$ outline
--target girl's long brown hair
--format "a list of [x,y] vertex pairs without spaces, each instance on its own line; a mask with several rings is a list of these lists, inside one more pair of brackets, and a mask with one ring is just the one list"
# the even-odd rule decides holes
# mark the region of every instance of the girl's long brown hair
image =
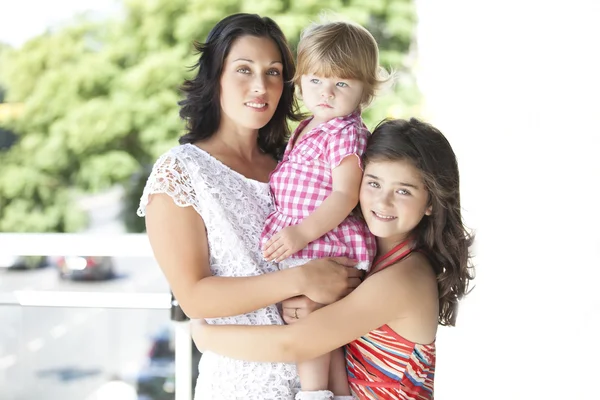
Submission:
[[418,248],[422,249],[429,257],[437,277],[439,296],[439,324],[446,326],[454,326],[456,322],[458,302],[469,290],[469,282],[474,279],[474,270],[471,260],[469,249],[473,242],[474,237],[464,226],[461,215],[458,166],[455,154],[449,142],[441,132],[432,126],[413,118],[409,120],[387,120],[379,124],[370,137],[364,157],[365,165],[372,161],[390,161],[405,160],[411,162],[422,174],[432,208],[432,214],[424,217],[414,231]]

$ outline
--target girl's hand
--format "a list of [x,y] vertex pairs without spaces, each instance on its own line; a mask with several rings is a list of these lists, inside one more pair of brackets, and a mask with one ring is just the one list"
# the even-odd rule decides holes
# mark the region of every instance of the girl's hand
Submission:
[[309,241],[306,237],[299,225],[294,225],[283,229],[268,240],[263,247],[263,255],[267,261],[274,261],[279,262],[291,256],[307,246]]
[[358,263],[345,257],[337,257],[333,258],[316,259],[297,267],[302,272],[301,287],[301,292],[315,302],[323,304],[330,304],[346,296],[360,284],[363,276],[363,272],[352,267]]

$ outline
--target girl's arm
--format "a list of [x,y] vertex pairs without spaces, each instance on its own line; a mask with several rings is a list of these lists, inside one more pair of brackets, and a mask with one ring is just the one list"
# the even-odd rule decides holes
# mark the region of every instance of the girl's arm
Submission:
[[264,255],[267,260],[275,260],[279,261],[288,257],[305,247],[309,243],[319,238],[339,225],[351,212],[357,206],[362,174],[362,170],[360,166],[358,156],[350,155],[343,159],[339,165],[332,170],[332,192],[311,215],[304,219],[299,225],[287,227],[269,239],[264,247]]
[[184,312],[191,318],[211,318],[238,315],[259,309],[303,293],[310,297],[318,297],[317,293],[324,294],[328,292],[333,302],[345,294],[351,287],[355,287],[359,281],[352,268],[334,265],[330,262],[316,262],[306,268],[301,267],[250,277],[222,277],[212,276],[209,263],[208,243],[204,221],[193,207],[178,207],[167,194],[153,194],[151,201],[146,208],[146,222],[147,232],[154,255]]
[[316,311],[292,325],[280,326],[239,326],[194,325],[193,335],[196,345],[203,351],[207,350],[233,358],[261,362],[299,362],[312,359],[344,345],[361,336],[394,320],[407,316],[410,309],[423,298],[424,288],[422,274],[415,272],[419,258],[409,257],[398,265],[387,268],[369,278],[344,299]]

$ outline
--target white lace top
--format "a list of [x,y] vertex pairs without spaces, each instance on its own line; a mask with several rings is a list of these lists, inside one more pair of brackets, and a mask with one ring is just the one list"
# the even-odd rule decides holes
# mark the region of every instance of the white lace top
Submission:
[[[275,265],[264,261],[259,248],[259,240],[266,218],[274,210],[268,184],[249,179],[231,169],[204,151],[191,144],[185,144],[172,149],[160,157],[154,166],[141,198],[138,215],[144,217],[150,194],[167,193],[179,207],[192,206],[201,215],[206,226],[210,256],[210,264],[213,275],[232,277],[251,276],[271,272],[277,269]],[[260,363],[241,361],[206,352],[201,359],[195,398],[205,400],[247,399],[252,400],[292,400],[299,384],[295,365],[278,363]],[[260,325],[284,324],[276,306],[272,305],[246,314],[230,317],[207,319],[210,324],[237,324]]]

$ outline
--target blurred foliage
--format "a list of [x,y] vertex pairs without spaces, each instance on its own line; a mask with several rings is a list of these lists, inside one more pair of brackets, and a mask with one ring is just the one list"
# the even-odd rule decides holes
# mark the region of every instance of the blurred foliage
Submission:
[[137,216],[137,211],[141,195],[145,186],[147,179],[151,172],[152,168],[152,164],[148,164],[144,167],[140,168],[140,170],[133,174],[125,185],[125,190],[123,199],[124,205],[121,212],[121,218],[128,232],[145,232],[145,219]]
[[126,185],[126,224],[131,231],[143,231],[143,221],[134,215],[149,165],[163,152],[176,144],[184,126],[178,116],[179,85],[192,74],[188,69],[196,60],[192,44],[194,40],[203,40],[215,23],[229,13],[250,12],[269,16],[279,23],[295,49],[302,28],[319,18],[323,10],[336,10],[336,14],[362,24],[372,32],[380,44],[382,65],[399,73],[401,83],[392,91],[379,97],[363,115],[370,129],[385,116],[399,117],[414,114],[418,103],[418,93],[410,72],[410,54],[415,16],[411,0],[256,0],[252,2],[236,0],[123,0],[123,13],[114,19],[94,22],[79,18],[70,25],[34,38],[17,50],[0,45],[0,92],[6,102],[24,105],[17,117],[0,119],[0,127],[17,133],[17,142],[8,150],[0,150],[0,231],[75,231],[85,226],[86,218],[73,204],[79,194],[98,192],[116,184]]

